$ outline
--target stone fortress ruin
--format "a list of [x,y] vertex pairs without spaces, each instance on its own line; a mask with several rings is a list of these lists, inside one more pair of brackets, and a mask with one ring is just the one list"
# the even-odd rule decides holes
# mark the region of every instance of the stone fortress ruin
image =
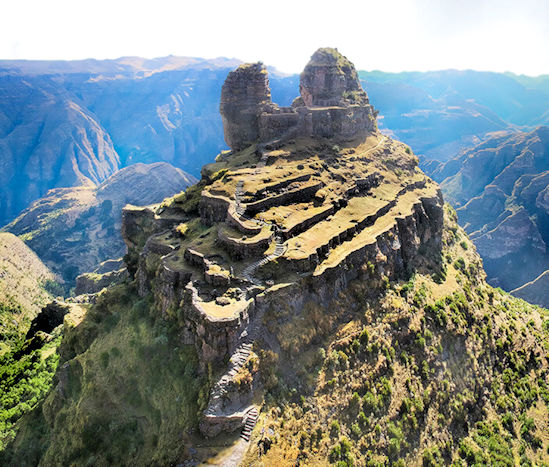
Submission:
[[369,103],[368,96],[362,88],[356,71],[352,63],[335,49],[323,48],[316,51],[300,76],[300,96],[295,99],[290,107],[280,107],[272,102],[267,70],[262,63],[243,64],[229,74],[222,88],[220,110],[223,121],[226,142],[233,151],[239,151],[254,143],[265,143],[276,140],[282,140],[300,136],[311,137],[336,138],[346,140],[351,140],[366,132],[375,131],[377,111]]
[[232,151],[220,154],[214,163],[203,167],[201,183],[157,206],[123,208],[122,234],[134,263],[128,266],[143,298],[152,292],[162,314],[177,318],[183,344],[195,345],[203,371],[211,364],[215,381],[200,423],[200,430],[206,437],[244,427],[243,436],[247,439],[261,407],[254,399],[259,382],[257,377],[261,351],[270,349],[283,359],[276,327],[301,314],[309,303],[329,311],[334,300],[356,280],[367,284],[372,290],[382,286],[384,279],[401,277],[422,259],[418,251],[441,246],[442,200],[440,189],[417,168],[417,159],[407,146],[377,132],[376,114],[359,82],[354,65],[334,49],[319,49],[301,74],[300,95],[288,109],[272,103],[266,68],[260,64],[244,64],[229,74],[223,87],[220,106],[226,140]]

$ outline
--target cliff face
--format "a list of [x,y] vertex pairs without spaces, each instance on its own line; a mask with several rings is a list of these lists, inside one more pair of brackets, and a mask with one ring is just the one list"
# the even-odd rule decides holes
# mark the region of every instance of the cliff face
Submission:
[[[549,237],[549,215],[545,201],[549,176],[549,164],[546,159],[549,152],[549,127],[540,127],[530,133],[522,132],[495,137],[459,155],[436,170],[433,175],[441,184],[446,196],[456,204],[460,221],[473,240],[483,258],[489,281],[495,286],[500,286],[507,290],[513,290],[533,280],[549,268],[549,256],[546,248]],[[547,303],[543,300],[536,303]]]
[[224,124],[226,143],[235,151],[239,151],[256,142],[267,143],[277,140],[286,140],[297,137],[321,137],[335,140],[351,140],[376,129],[375,118],[377,114],[369,103],[366,92],[362,89],[354,65],[335,49],[318,49],[300,77],[300,90],[301,96],[295,99],[291,107],[280,107],[272,102],[266,69],[260,64],[247,64],[230,73],[223,85],[220,108]]
[[259,136],[259,130],[258,117],[261,112],[266,111],[272,106],[267,70],[262,64],[244,64],[229,73],[222,87],[220,105],[220,111],[223,121],[225,140],[230,147],[237,151],[241,150],[258,140]]
[[353,64],[345,57],[340,54],[336,49],[324,48],[316,51],[300,76],[300,93],[304,103],[307,107],[320,106],[339,106],[352,103],[365,105],[369,104],[367,94],[362,88],[356,71]]

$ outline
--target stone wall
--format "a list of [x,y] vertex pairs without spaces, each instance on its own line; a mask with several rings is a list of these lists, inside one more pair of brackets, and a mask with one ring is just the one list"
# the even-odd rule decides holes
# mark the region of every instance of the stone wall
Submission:
[[242,150],[259,139],[259,115],[272,106],[271,96],[267,71],[264,65],[260,63],[240,65],[236,70],[229,73],[222,87],[220,106],[220,112],[223,120],[225,141],[235,151]]
[[376,119],[377,113],[369,103],[368,96],[361,86],[354,65],[335,49],[319,49],[313,56],[300,77],[300,97],[295,99],[291,107],[280,107],[272,102],[268,79],[267,71],[261,63],[242,65],[228,75],[222,89],[220,109],[223,121],[226,141],[233,151],[239,151],[255,143],[265,143],[297,137],[329,138],[334,139],[351,140],[363,134],[377,130]]

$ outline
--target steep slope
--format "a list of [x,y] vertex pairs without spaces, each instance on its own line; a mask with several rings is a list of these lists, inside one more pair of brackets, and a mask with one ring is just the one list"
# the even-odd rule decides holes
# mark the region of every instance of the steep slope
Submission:
[[546,270],[532,281],[528,282],[510,292],[515,296],[521,298],[531,303],[534,303],[544,307],[549,307],[549,270]]
[[54,272],[61,274],[70,286],[79,273],[91,271],[100,263],[111,258],[120,258],[126,250],[119,233],[122,207],[128,204],[144,205],[159,202],[166,197],[181,191],[197,181],[192,176],[166,163],[159,162],[154,164],[135,164],[117,172],[99,185],[70,188],[60,188],[49,191],[44,197],[35,202],[4,229],[17,235],[27,243]]
[[119,168],[120,162],[109,135],[93,115],[83,107],[61,86],[55,80],[45,77],[33,78],[7,75],[0,77],[0,162],[3,168],[0,177],[2,188],[0,192],[0,225],[4,224],[32,202],[54,187],[85,185],[100,183]]
[[[470,150],[465,151],[433,172],[433,177],[440,182],[446,197],[456,205],[460,221],[475,243],[483,259],[490,283],[508,290],[515,289],[534,279],[549,267],[549,259],[546,243],[549,239],[549,212],[544,198],[549,177],[549,127],[540,127],[532,132],[498,136]],[[536,301],[541,304],[547,301]]]
[[52,293],[57,293],[56,277],[29,247],[20,239],[9,233],[0,232],[0,340],[0,356],[9,347],[11,342],[27,332],[30,323],[44,305],[52,299]]
[[[0,452],[15,433],[13,426],[21,416],[32,409],[46,394],[51,384],[57,361],[55,349],[60,341],[40,332],[35,339],[27,341],[27,336],[42,308],[53,299],[52,294],[57,295],[62,288],[57,284],[57,278],[21,240],[9,233],[0,233]],[[33,337],[37,334],[34,330]]]
[[267,326],[281,345],[274,353],[267,337],[258,345],[259,369],[265,390],[263,412],[242,465],[364,465],[544,465],[547,461],[549,397],[546,375],[548,364],[545,343],[548,337],[549,311],[537,308],[490,287],[484,282],[481,261],[472,244],[457,224],[455,212],[446,206],[443,236],[443,277],[420,269],[406,281],[391,281],[383,292],[373,290],[371,281],[357,281],[328,306],[311,304],[298,315],[288,314],[285,309],[267,316]]
[[[354,67],[333,48],[316,52],[301,77],[302,94],[289,109],[271,105],[268,76],[261,64],[243,65],[231,73],[225,82],[223,113],[228,144],[235,148],[255,134],[258,139],[244,149],[221,153],[215,164],[205,167],[199,184],[157,206],[124,208],[122,230],[129,251],[125,259],[134,281],[103,292],[80,325],[64,336],[55,386],[42,404],[21,422],[19,434],[0,460],[6,465],[95,464],[167,465],[183,463],[266,465],[435,465],[547,463],[549,392],[546,379],[549,313],[486,285],[480,259],[449,206],[443,207],[440,189],[417,168],[417,159],[406,146],[383,135],[376,129],[375,112],[355,78]],[[256,133],[238,127],[242,113]],[[240,106],[235,96],[249,97]]]

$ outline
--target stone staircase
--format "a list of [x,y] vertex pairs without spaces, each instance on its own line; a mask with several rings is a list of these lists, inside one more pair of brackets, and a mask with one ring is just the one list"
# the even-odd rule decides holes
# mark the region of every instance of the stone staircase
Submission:
[[206,416],[213,416],[217,417],[223,414],[224,399],[228,393],[228,387],[231,381],[240,370],[249,358],[252,351],[251,334],[250,332],[242,341],[230,358],[227,371],[216,383],[210,395],[210,399],[208,407],[203,414]]
[[[227,370],[216,383],[211,391],[208,406],[204,412],[202,422],[205,426],[218,424],[220,423],[233,428],[228,430],[229,431],[236,429],[247,423],[249,418],[249,413],[255,413],[254,424],[257,419],[258,410],[254,405],[247,406],[245,402],[240,400],[238,396],[235,401],[234,394],[230,393],[231,387],[231,383],[233,379],[248,360],[252,352],[253,343],[259,336],[262,326],[263,312],[259,312],[252,319],[239,337],[240,343],[230,357]],[[208,435],[208,429],[203,430],[203,433]],[[251,400],[251,393],[248,400]]]
[[283,238],[277,236],[275,239],[275,249],[274,253],[254,262],[246,267],[242,273],[242,276],[248,281],[255,285],[262,285],[262,282],[258,279],[254,277],[254,274],[257,269],[280,256],[283,255],[286,249]]
[[[246,267],[242,273],[244,279],[256,286],[262,285],[262,282],[258,279],[254,277],[254,274],[257,269],[278,257],[284,254],[286,248],[284,244],[284,239],[280,236],[275,236],[275,249],[274,253],[256,261]],[[245,181],[241,180],[237,183],[235,190],[235,211],[243,220],[252,221],[262,226],[269,225],[275,228],[277,227],[273,224],[256,219],[250,218],[244,215],[245,209],[242,204],[242,193],[244,182]]]
[[257,422],[259,414],[257,408],[253,405],[246,414],[245,422],[240,437],[248,443],[250,438],[251,433]]

